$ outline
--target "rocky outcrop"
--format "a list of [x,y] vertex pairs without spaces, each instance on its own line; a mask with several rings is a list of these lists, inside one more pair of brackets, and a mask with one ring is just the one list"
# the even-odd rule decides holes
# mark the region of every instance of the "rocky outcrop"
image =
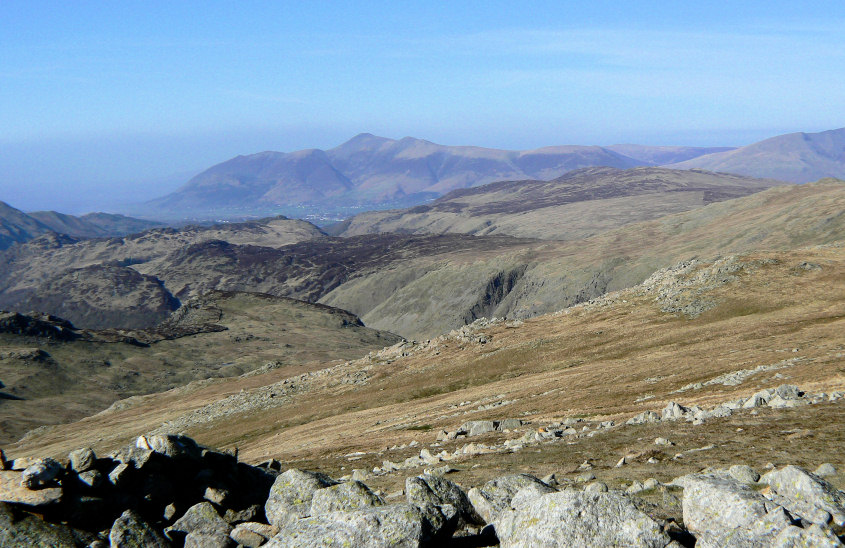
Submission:
[[680,516],[667,520],[653,516],[638,493],[667,488],[652,478],[623,492],[596,480],[588,463],[582,464],[583,481],[560,485],[553,476],[543,481],[525,473],[498,477],[466,493],[461,486],[440,476],[428,473],[405,479],[405,502],[387,504],[394,496],[384,497],[353,477],[336,480],[322,473],[291,469],[281,473],[281,464],[274,460],[257,467],[238,462],[236,455],[204,448],[184,436],[147,435],[131,446],[100,459],[89,447],[72,451],[66,461],[26,458],[0,462],[0,503],[0,546],[113,547],[291,547],[341,546],[430,548],[447,545],[472,546],[532,547],[537,546],[623,546],[664,548],[732,546],[750,548],[769,546],[844,546],[838,536],[845,495],[819,476],[792,465],[768,473],[758,483],[755,471],[744,465],[678,478],[671,483],[684,489],[682,511],[686,530],[677,525]]

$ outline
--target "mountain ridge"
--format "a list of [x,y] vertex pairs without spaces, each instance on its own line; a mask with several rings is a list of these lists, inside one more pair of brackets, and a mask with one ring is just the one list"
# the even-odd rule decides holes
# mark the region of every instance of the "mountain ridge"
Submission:
[[519,237],[568,240],[586,237],[611,228],[696,208],[714,202],[742,196],[783,184],[778,181],[715,173],[699,170],[674,170],[658,167],[640,167],[623,170],[605,167],[589,167],[571,171],[553,180],[502,181],[468,188],[454,190],[429,203],[402,210],[371,211],[359,214],[328,230],[333,235],[346,236],[384,232],[411,234],[459,232],[479,235],[503,234]]
[[452,190],[505,179],[553,178],[573,169],[596,165],[606,165],[623,168],[637,166],[643,163],[603,147],[572,145],[517,151],[468,146],[448,146],[410,137],[395,140],[363,133],[329,150],[309,149],[287,153],[266,151],[250,155],[241,155],[211,167],[198,175],[170,195],[147,202],[147,207],[189,211],[299,205],[303,203],[321,203],[327,206],[358,204],[372,205],[410,198],[417,203]]
[[729,151],[705,155],[667,166],[680,169],[699,168],[713,171],[728,172],[752,176],[773,178],[796,183],[810,182],[825,177],[845,177],[845,127],[816,133],[799,132],[781,135]]
[[0,250],[6,249],[15,243],[25,242],[49,232],[65,234],[74,238],[116,237],[139,232],[163,225],[159,222],[133,218],[118,214],[100,213],[91,213],[80,216],[64,214],[54,211],[40,211],[25,213],[0,200]]

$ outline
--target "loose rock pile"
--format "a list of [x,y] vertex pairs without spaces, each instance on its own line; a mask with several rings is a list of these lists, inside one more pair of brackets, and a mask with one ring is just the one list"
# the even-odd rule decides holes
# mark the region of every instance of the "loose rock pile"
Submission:
[[[291,469],[280,473],[278,463],[255,467],[237,461],[237,455],[203,448],[185,436],[152,435],[139,438],[134,446],[100,459],[88,448],[72,451],[65,464],[49,458],[0,461],[0,546],[113,547],[304,547],[323,546],[408,547],[456,545],[517,547],[550,546],[636,546],[662,548],[726,546],[845,546],[839,536],[845,526],[845,495],[821,476],[837,472],[828,464],[813,473],[792,465],[760,475],[744,465],[676,478],[671,484],[683,489],[683,520],[666,521],[649,516],[636,496],[596,483],[559,485],[553,476],[542,480],[523,473],[500,477],[468,491],[438,475],[424,474],[405,480],[405,502],[389,504],[360,480],[339,481],[320,473]],[[649,489],[665,487],[650,479]]]

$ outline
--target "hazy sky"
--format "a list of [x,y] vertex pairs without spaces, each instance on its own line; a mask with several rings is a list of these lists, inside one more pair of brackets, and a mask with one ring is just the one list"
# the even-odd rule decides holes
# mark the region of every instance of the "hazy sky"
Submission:
[[845,1],[681,2],[675,1],[435,2],[235,2],[189,1],[53,2],[2,0],[0,4],[0,199],[20,208],[80,212],[155,197],[175,188],[195,172],[236,155],[262,151],[333,147],[362,131],[397,138],[409,135],[451,145],[464,144],[519,149],[558,144],[611,144],[628,141],[648,144],[741,145],[789,131],[818,131],[845,126]]

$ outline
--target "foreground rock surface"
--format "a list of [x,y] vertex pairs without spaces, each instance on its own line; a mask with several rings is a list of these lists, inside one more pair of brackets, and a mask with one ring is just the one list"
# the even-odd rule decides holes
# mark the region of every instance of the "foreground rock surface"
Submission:
[[612,493],[578,492],[564,492],[541,494],[535,492],[524,497],[521,493],[514,497],[511,508],[503,512],[494,523],[502,548],[559,547],[615,546],[663,548],[669,545],[672,540],[661,528],[659,524],[637,509],[633,503],[623,495]]
[[[589,461],[581,465],[581,481],[560,483],[553,475],[543,481],[525,473],[501,476],[468,491],[441,476],[427,473],[405,479],[405,491],[383,497],[354,476],[341,482],[321,473],[292,469],[283,472],[276,460],[257,467],[237,462],[237,455],[209,450],[182,436],[148,436],[106,458],[98,458],[89,448],[72,452],[64,465],[47,459],[21,459],[9,470],[0,470],[0,501],[0,523],[0,546],[101,547],[130,548],[143,546],[184,548],[361,546],[368,547],[502,546],[507,547],[581,546],[688,547],[841,546],[844,494],[822,478],[794,465],[771,471],[761,478],[746,465],[674,479],[673,489],[683,488],[683,503],[667,492],[663,496],[673,500],[671,518],[659,517],[637,493],[665,488],[652,477],[627,494],[596,479]],[[23,470],[33,470],[32,481],[23,481]],[[681,512],[686,530],[678,525]],[[394,502],[402,494],[406,502]]]
[[457,517],[454,508],[449,519],[438,527],[416,506],[408,504],[398,504],[346,512],[334,512],[320,517],[298,520],[290,524],[271,540],[266,546],[276,548],[290,547],[297,548],[324,546],[352,546],[364,548],[414,548],[426,546],[435,546],[437,542],[447,539],[451,534],[448,528],[456,523]]

